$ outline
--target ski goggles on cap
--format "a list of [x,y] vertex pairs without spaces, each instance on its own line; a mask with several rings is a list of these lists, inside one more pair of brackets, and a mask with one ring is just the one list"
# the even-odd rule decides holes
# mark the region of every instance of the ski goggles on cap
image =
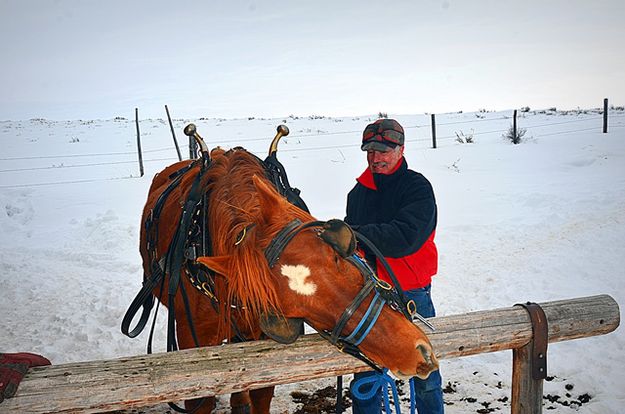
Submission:
[[371,124],[368,125],[363,132],[363,136],[361,149],[366,150],[366,147],[372,147],[375,146],[370,144],[375,142],[392,147],[404,144],[404,131],[401,125],[396,121],[392,119],[380,119]]

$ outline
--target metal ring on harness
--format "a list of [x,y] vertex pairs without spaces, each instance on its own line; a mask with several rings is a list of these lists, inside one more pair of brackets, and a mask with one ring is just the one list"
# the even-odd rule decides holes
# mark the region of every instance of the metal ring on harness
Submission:
[[202,293],[204,294],[213,300],[217,301],[217,299],[215,295],[211,292],[211,288],[208,282],[202,282],[200,286],[201,288]]
[[375,287],[379,287],[385,290],[389,290],[389,291],[393,289],[393,286],[389,283],[383,280],[379,279],[377,281],[377,286]]
[[249,225],[243,228],[244,229],[240,232],[234,245],[237,246],[241,244],[245,238],[247,234],[248,229],[250,229],[250,230],[256,226],[256,223],[253,223]]

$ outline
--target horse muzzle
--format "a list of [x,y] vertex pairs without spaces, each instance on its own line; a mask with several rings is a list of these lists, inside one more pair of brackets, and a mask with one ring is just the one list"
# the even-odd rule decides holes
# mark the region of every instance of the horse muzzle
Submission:
[[416,368],[416,372],[413,374],[406,374],[401,371],[393,372],[394,375],[401,379],[408,379],[411,377],[415,376],[423,380],[427,379],[431,373],[439,369],[439,363],[430,345],[426,343],[422,343],[418,342],[415,348],[422,358],[418,358]]

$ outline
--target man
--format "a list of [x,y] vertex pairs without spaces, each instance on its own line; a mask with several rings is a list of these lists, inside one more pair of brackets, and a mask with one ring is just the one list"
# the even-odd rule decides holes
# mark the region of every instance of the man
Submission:
[[[398,122],[392,119],[379,119],[364,129],[361,149],[367,152],[368,167],[357,180],[357,185],[348,193],[346,222],[370,240],[378,248],[390,265],[408,300],[414,300],[418,313],[424,317],[434,317],[435,311],[430,295],[431,277],[437,273],[438,255],[434,240],[437,217],[437,208],[431,183],[422,175],[409,169],[404,158],[404,130]],[[444,412],[440,372],[435,370],[425,381],[415,378],[416,404],[419,414],[436,414]],[[379,392],[370,399],[363,401],[352,396],[353,413],[381,413],[381,396]],[[377,258],[364,249],[365,258],[376,270],[381,279],[391,282],[386,271]],[[355,380],[368,375],[379,375],[375,371],[355,374]]]

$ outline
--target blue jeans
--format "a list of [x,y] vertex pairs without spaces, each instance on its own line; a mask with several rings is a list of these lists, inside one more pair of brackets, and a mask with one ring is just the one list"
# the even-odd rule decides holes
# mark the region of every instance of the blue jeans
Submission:
[[[416,400],[415,402],[418,414],[440,414],[444,413],[444,407],[442,391],[442,379],[439,371],[435,371],[425,380],[414,377]],[[422,316],[427,318],[435,316],[435,309],[431,297],[431,286],[429,285],[423,288],[405,291],[406,300],[414,300],[418,313]],[[379,392],[370,399],[366,400],[355,399],[352,393],[352,412],[355,414],[376,414],[381,413],[382,401],[382,394]],[[354,374],[354,381],[367,376],[378,375],[374,370],[368,372],[358,373]]]

